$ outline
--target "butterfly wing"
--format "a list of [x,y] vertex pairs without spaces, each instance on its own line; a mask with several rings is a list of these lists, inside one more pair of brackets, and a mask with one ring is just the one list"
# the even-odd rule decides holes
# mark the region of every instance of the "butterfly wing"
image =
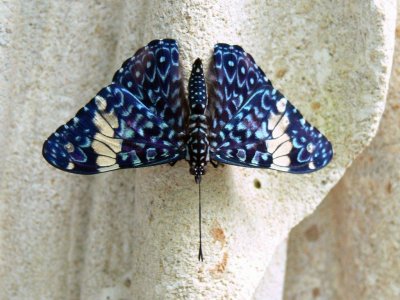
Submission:
[[220,43],[214,46],[213,67],[210,75],[211,83],[211,88],[209,92],[210,96],[210,111],[212,119],[211,132],[219,132],[239,110],[245,103],[248,98],[258,87],[266,82],[270,84],[264,73],[255,63],[251,55],[246,53],[240,46],[234,46]]
[[188,113],[188,107],[185,101],[184,90],[179,63],[179,53],[178,46],[175,40],[167,39],[162,40],[155,40],[151,42],[146,46],[138,50],[132,58],[127,59],[113,77],[113,82],[117,83],[125,87],[140,99],[144,105],[148,107],[150,111],[165,121],[171,128],[177,132],[183,131]]
[[[214,122],[211,127],[210,133],[211,159],[228,164],[248,167],[269,168],[294,173],[306,173],[315,171],[327,165],[333,156],[332,146],[328,140],[315,128],[306,121],[301,114],[280,92],[274,89],[270,81],[266,79],[264,73],[256,65],[250,55],[245,53],[241,47],[222,44],[217,44],[214,53],[215,60],[213,90],[214,100],[214,113],[217,117],[222,116],[223,124],[214,115]],[[251,75],[246,74],[246,70],[253,70]],[[221,113],[219,106],[222,100]]]
[[[82,174],[92,174],[124,168],[144,167],[172,162],[183,158],[185,154],[182,137],[184,114],[184,108],[179,106],[182,94],[176,43],[171,40],[153,42],[138,51],[139,55],[127,60],[122,67],[114,76],[114,83],[104,88],[67,123],[58,128],[46,141],[43,146],[43,156],[52,165],[62,170]],[[169,66],[160,66],[155,59],[147,60],[142,57],[157,57],[157,53],[166,53],[163,62],[167,61]],[[151,71],[159,75],[149,76],[144,71],[142,77],[136,75],[137,70],[147,70],[148,61],[155,64]],[[151,80],[158,80],[158,85],[151,85]]]

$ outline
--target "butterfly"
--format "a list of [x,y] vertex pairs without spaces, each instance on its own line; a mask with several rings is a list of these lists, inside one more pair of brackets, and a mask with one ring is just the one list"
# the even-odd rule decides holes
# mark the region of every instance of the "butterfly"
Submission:
[[[45,159],[53,166],[64,171],[80,174],[95,174],[120,169],[146,167],[176,162],[183,159],[189,163],[189,171],[199,185],[199,196],[201,178],[205,173],[208,162],[216,167],[221,163],[244,167],[267,168],[292,173],[309,173],[319,170],[329,163],[333,155],[332,145],[324,135],[306,121],[298,110],[276,89],[255,62],[251,55],[245,52],[240,46],[221,43],[215,45],[207,89],[202,63],[199,58],[194,62],[189,80],[187,102],[179,61],[179,51],[177,42],[171,39],[153,40],[126,60],[114,75],[111,84],[105,87],[69,121],[60,127],[45,141],[42,152]],[[199,259],[203,259],[201,248],[201,218],[200,214],[200,244]]]

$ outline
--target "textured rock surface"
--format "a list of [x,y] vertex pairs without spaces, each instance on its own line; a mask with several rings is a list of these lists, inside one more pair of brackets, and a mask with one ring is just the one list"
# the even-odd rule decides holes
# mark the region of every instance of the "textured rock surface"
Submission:
[[338,185],[330,192],[328,197],[314,213],[295,228],[290,235],[287,267],[285,299],[400,299],[400,262],[398,258],[400,249],[400,168],[400,129],[400,23],[398,18],[396,34],[396,47],[387,106],[378,133],[371,144],[350,167]]
[[287,254],[287,239],[285,239],[277,248],[263,276],[263,277],[254,293],[252,300],[279,300],[283,299],[284,291],[285,272],[286,268]]
[[[0,31],[1,71],[0,134],[3,157],[0,170],[0,298],[33,299],[116,299],[138,297],[146,299],[163,298],[249,298],[254,293],[277,246],[292,227],[313,210],[342,175],[345,169],[373,136],[383,109],[391,58],[394,10],[392,1],[344,1],[339,4],[328,1],[298,1],[291,3],[280,1],[179,1],[114,2],[110,6],[96,1],[3,1],[0,8],[1,18]],[[50,133],[67,120],[110,79],[123,60],[152,38],[174,37],[181,43],[181,56],[186,72],[195,57],[209,58],[214,42],[239,43],[252,54],[271,79],[302,112],[309,121],[317,126],[331,139],[337,154],[332,164],[322,172],[301,177],[273,172],[228,167],[210,170],[203,183],[203,206],[206,262],[202,264],[196,261],[197,243],[197,190],[184,163],[135,171],[127,170],[91,177],[73,176],[50,168],[41,157],[41,144]],[[260,181],[261,188],[254,188],[254,180]]]

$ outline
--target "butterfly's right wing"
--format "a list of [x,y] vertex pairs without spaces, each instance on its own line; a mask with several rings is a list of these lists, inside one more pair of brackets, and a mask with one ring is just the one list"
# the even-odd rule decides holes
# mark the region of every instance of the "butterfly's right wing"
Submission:
[[161,40],[152,42],[147,46],[139,50],[132,58],[128,59],[114,76],[112,84],[102,90],[67,123],[59,128],[48,138],[43,147],[43,155],[48,162],[54,166],[65,171],[82,174],[93,174],[123,168],[143,167],[177,161],[185,156],[185,150],[182,139],[186,113],[181,78],[179,72],[179,61],[177,43],[172,40]]
[[224,44],[216,44],[214,51],[214,64],[210,94],[211,110],[213,121],[210,131],[210,156],[212,160],[245,167],[268,168],[293,173],[308,173],[321,169],[329,163],[333,155],[332,145],[323,134],[305,120],[299,111],[278,91],[272,85],[250,55],[244,51],[241,47]]

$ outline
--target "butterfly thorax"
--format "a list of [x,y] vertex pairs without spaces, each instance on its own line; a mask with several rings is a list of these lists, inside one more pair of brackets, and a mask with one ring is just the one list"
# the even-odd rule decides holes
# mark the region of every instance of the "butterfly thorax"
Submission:
[[201,176],[205,174],[205,167],[209,158],[209,142],[207,138],[208,132],[208,122],[205,114],[207,103],[207,95],[206,88],[201,60],[197,59],[194,63],[189,81],[189,97],[190,111],[188,131],[187,150],[187,155],[186,159],[188,160],[190,167],[190,173],[195,176],[196,183],[200,183]]

